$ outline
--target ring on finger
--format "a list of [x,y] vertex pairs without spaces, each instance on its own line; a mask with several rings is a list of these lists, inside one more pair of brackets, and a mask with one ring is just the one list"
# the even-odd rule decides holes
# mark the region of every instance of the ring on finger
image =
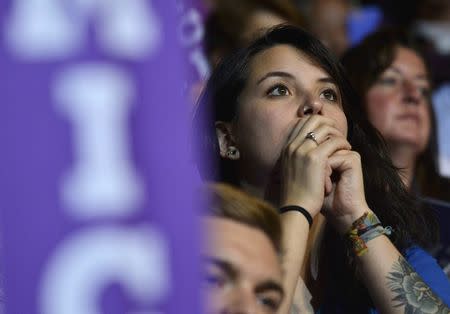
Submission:
[[316,138],[315,132],[311,131],[312,132],[308,132],[305,137],[305,139],[308,139],[314,141],[319,147],[319,144]]

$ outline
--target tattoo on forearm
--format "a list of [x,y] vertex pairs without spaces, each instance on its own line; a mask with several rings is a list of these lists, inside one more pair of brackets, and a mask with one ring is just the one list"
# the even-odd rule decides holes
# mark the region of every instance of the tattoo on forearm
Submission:
[[424,313],[437,314],[449,314],[450,310],[420,277],[402,257],[399,257],[398,261],[393,264],[392,271],[388,274],[387,279],[389,283],[389,287],[394,294],[394,298],[392,300],[396,303],[395,307],[405,306],[405,313],[418,314]]

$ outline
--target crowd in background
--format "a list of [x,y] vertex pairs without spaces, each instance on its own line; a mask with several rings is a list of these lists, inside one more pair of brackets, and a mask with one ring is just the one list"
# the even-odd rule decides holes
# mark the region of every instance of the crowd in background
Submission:
[[[199,106],[206,100],[212,103],[218,140],[219,168],[213,179],[230,183],[271,202],[276,207],[283,205],[279,195],[270,195],[272,186],[260,189],[251,180],[264,178],[263,174],[248,174],[264,170],[264,160],[257,159],[268,150],[253,152],[241,147],[233,138],[232,129],[240,134],[242,121],[246,120],[250,139],[260,116],[256,113],[253,120],[247,120],[245,109],[230,109],[231,103],[237,102],[236,106],[246,106],[247,90],[240,85],[251,79],[253,61],[242,66],[237,59],[253,58],[251,47],[240,54],[235,52],[250,45],[258,51],[254,40],[263,36],[268,29],[280,24],[287,24],[301,27],[320,40],[344,66],[344,70],[358,98],[358,114],[346,112],[347,119],[363,125],[367,122],[377,130],[367,145],[379,146],[393,164],[381,165],[382,161],[369,157],[349,134],[350,142],[362,156],[363,177],[371,176],[370,180],[378,181],[371,168],[393,168],[401,181],[402,188],[397,189],[395,178],[387,175],[382,179],[388,187],[384,196],[372,191],[366,185],[366,197],[371,207],[383,206],[383,201],[370,199],[374,196],[388,199],[392,207],[412,206],[398,210],[404,223],[409,215],[425,215],[420,219],[411,217],[405,249],[393,236],[394,244],[413,265],[410,243],[418,243],[437,259],[440,266],[450,279],[450,204],[450,190],[448,121],[450,116],[450,2],[443,0],[402,1],[290,0],[211,0],[204,3],[210,8],[205,23],[204,50],[214,74],[200,99]],[[324,254],[322,248],[317,248],[317,243],[325,237],[325,244],[333,253],[326,252],[325,256],[345,260],[336,243],[331,240],[335,233],[324,229],[322,218],[315,215],[303,253],[306,261],[298,272],[308,288],[294,280],[286,285],[297,294],[300,289],[304,299],[297,302],[293,292],[284,291],[304,312],[320,309],[321,313],[332,313],[338,308],[364,309],[367,294],[351,295],[359,284],[357,279],[343,286],[334,285],[333,289],[344,289],[335,300],[323,291],[323,283],[333,278],[339,283],[348,279],[347,271],[337,275],[328,274],[326,279],[317,274],[318,264],[325,268],[320,260],[314,263],[314,255]],[[287,88],[278,86],[273,91],[278,96],[291,95]],[[393,221],[390,216],[395,214],[375,211],[382,221]],[[345,266],[332,265],[328,272],[340,273]],[[309,132],[305,137],[320,146],[322,142]],[[440,243],[432,234],[436,229],[436,220],[440,226]],[[365,283],[373,302],[378,303],[370,284]],[[315,115],[314,108],[304,108],[302,116]],[[241,67],[243,78],[233,76],[234,67]],[[333,306],[353,298],[359,299],[353,304]],[[403,189],[409,194],[411,200],[401,201]],[[283,231],[290,234],[289,223],[283,222]],[[314,65],[322,63],[319,48]],[[404,228],[401,223],[393,222],[394,230]],[[423,237],[415,237],[414,233],[420,229]],[[297,48],[307,55],[310,48]],[[201,138],[202,145],[213,140]],[[437,216],[437,220],[427,217],[428,213]],[[414,226],[422,218],[422,227]],[[329,247],[330,242],[337,246],[334,250]],[[278,163],[272,171],[280,171]],[[282,211],[282,221],[288,216]],[[389,193],[399,194],[391,199]],[[377,135],[383,139],[377,144]],[[349,133],[354,128],[350,122]],[[265,62],[272,64],[268,56]],[[412,119],[414,124],[404,123]],[[247,141],[246,145],[258,145]],[[254,160],[246,160],[250,154]],[[222,125],[223,120],[231,123]],[[287,258],[293,259],[288,251]],[[377,310],[383,309],[376,303]],[[288,310],[283,306],[281,312]]]
[[418,183],[423,196],[449,201],[448,182],[443,178],[450,178],[446,161],[450,153],[448,141],[446,137],[446,126],[448,119],[448,102],[450,86],[450,5],[447,1],[426,0],[418,1],[381,1],[319,0],[288,0],[240,1],[204,0],[209,12],[205,24],[204,48],[206,56],[212,67],[226,54],[248,43],[269,27],[282,23],[287,23],[305,28],[322,41],[339,58],[346,52],[376,30],[389,27],[406,36],[413,38],[416,48],[420,50],[429,71],[431,81],[430,94],[433,99],[431,112],[433,121],[431,139],[423,166],[418,169],[419,174],[426,177],[423,184]]

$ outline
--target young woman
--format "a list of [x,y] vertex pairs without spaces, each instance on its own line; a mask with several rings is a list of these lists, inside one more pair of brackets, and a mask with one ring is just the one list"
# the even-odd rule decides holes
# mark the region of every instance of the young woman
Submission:
[[[297,302],[293,297],[307,249],[310,217],[315,217],[315,225],[323,223],[322,213],[326,218],[327,226],[324,237],[314,235],[311,240],[314,247],[320,248],[306,262],[318,260],[311,277],[305,277],[312,292],[315,307],[323,313],[365,313],[373,307],[383,313],[401,313],[426,309],[448,313],[448,308],[443,302],[443,297],[450,294],[450,286],[441,270],[420,247],[432,242],[436,231],[433,220],[428,213],[418,209],[412,197],[408,194],[387,155],[386,150],[376,132],[364,117],[356,98],[339,64],[316,38],[295,27],[283,26],[275,28],[246,48],[225,59],[217,68],[210,79],[194,120],[196,140],[202,153],[218,157],[218,172],[210,173],[203,168],[205,178],[226,181],[240,186],[252,194],[263,197],[281,209],[285,252],[284,258],[286,302],[280,313],[287,313]],[[439,284],[429,281],[425,273],[417,274],[413,268],[415,262],[427,264],[427,269],[441,279]]]

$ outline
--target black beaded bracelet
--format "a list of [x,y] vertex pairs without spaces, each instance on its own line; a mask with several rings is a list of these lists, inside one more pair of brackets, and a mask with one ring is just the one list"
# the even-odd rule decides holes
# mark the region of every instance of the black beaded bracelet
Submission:
[[295,211],[299,212],[304,215],[304,216],[307,220],[310,228],[311,228],[313,221],[311,214],[304,208],[299,206],[294,205],[290,205],[288,206],[284,206],[279,209],[279,213],[281,214],[290,211]]

